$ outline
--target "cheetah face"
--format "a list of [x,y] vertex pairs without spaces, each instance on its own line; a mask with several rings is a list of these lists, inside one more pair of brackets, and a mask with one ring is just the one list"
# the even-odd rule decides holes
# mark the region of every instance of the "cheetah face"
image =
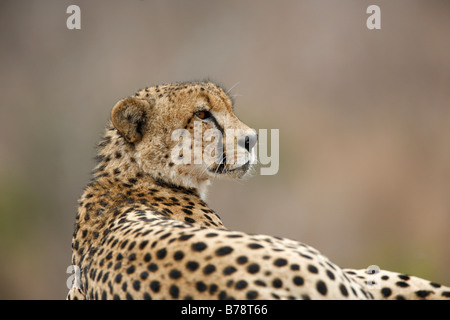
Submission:
[[241,178],[248,172],[255,159],[253,147],[256,143],[257,137],[255,131],[243,123],[234,115],[231,101],[222,89],[210,83],[186,84],[169,85],[149,88],[137,93],[135,97],[126,98],[120,101],[114,106],[111,117],[114,126],[125,140],[133,147],[134,157],[143,170],[159,178],[166,179],[173,183],[187,187],[195,187],[200,183],[215,177]]
[[[177,131],[185,134],[181,143],[172,149],[172,160],[177,163],[181,162],[192,168],[200,175],[206,174],[211,177],[227,177],[240,178],[247,173],[254,161],[254,156],[253,147],[256,142],[256,136],[255,131],[251,129],[244,124],[234,115],[233,111],[220,104],[216,105],[212,107],[200,99],[193,111],[193,116],[188,120],[188,124],[184,127],[186,131]],[[187,152],[188,157],[184,157]]]

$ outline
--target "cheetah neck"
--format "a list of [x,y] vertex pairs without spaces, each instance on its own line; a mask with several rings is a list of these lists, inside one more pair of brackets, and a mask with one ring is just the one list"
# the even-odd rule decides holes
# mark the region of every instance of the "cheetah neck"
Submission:
[[98,163],[93,171],[93,179],[86,189],[79,201],[79,215],[81,220],[91,220],[91,222],[99,222],[112,215],[116,215],[120,212],[141,210],[150,211],[161,217],[177,220],[195,225],[199,227],[218,228],[224,228],[220,218],[215,213],[204,201],[202,195],[202,190],[181,186],[165,180],[143,171],[138,162],[133,156],[133,146],[126,143],[118,137],[118,133],[113,128],[109,127],[105,136],[99,144],[99,151],[96,159]]
[[[103,177],[117,183],[120,179],[124,180],[133,179],[137,176],[147,174],[153,178],[153,181],[165,181],[168,185],[172,185],[191,190],[192,192],[196,194],[205,202],[207,191],[210,184],[210,180],[204,177],[199,177],[191,175],[180,175],[177,170],[172,168],[173,163],[169,159],[166,145],[160,145],[151,153],[142,155],[142,151],[138,150],[133,144],[127,142],[111,124],[107,126],[105,135],[98,145],[97,165],[93,171],[93,179],[95,180]],[[143,161],[143,159],[152,158],[151,161]]]

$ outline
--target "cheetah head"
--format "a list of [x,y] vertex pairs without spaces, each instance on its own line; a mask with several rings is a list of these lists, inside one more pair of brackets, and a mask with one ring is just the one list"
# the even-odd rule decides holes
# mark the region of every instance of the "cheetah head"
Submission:
[[239,179],[248,173],[254,160],[254,147],[257,137],[255,131],[240,121],[233,112],[232,102],[223,89],[209,82],[174,84],[152,87],[140,91],[134,96],[119,101],[113,108],[111,115],[112,124],[131,148],[129,149],[141,170],[156,178],[180,186],[202,190],[209,184],[211,178],[224,177]]

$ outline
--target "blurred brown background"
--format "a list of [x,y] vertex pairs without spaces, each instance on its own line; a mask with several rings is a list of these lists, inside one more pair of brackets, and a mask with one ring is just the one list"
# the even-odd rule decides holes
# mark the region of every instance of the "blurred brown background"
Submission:
[[[229,88],[240,82],[231,92],[236,96],[236,114],[253,128],[280,129],[280,167],[277,176],[256,176],[244,182],[217,181],[210,190],[208,201],[231,229],[288,237],[313,245],[342,267],[364,268],[375,263],[382,268],[413,274],[450,285],[450,1],[440,1],[300,1],[138,1],[47,1],[1,0],[0,5],[0,222],[0,298],[21,298],[64,299],[66,292],[66,269],[71,261],[71,239],[77,199],[90,176],[96,145],[114,103],[142,87],[166,82],[211,79]],[[381,7],[381,30],[368,30],[366,8],[373,3]],[[71,3],[81,7],[81,30],[68,30],[66,9]]]

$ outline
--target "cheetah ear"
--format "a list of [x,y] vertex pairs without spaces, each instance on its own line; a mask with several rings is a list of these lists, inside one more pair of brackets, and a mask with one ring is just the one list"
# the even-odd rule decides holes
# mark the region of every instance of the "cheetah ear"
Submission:
[[148,120],[147,115],[151,108],[150,103],[146,100],[140,99],[133,97],[129,97],[118,101],[113,108],[111,114],[111,119],[114,126],[128,142],[133,143],[138,142],[142,139],[144,126]]

